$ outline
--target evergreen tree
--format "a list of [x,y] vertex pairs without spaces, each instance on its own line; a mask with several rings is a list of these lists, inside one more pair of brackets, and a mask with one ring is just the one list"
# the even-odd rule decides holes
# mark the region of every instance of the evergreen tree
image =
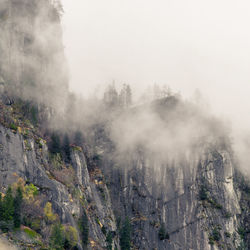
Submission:
[[57,133],[53,133],[51,136],[51,141],[49,145],[49,149],[52,154],[56,154],[61,152],[61,144],[59,135]]
[[118,103],[118,95],[117,91],[115,87],[115,83],[113,82],[114,83],[110,84],[104,94],[104,103],[109,107],[117,107]]
[[67,134],[64,136],[63,145],[62,147],[64,156],[66,162],[69,163],[71,161],[71,157],[70,144],[69,138]]
[[38,121],[38,110],[37,106],[32,106],[30,110],[31,120],[34,125],[37,125]]
[[22,192],[20,187],[18,187],[16,195],[14,201],[14,224],[15,228],[19,228],[21,224],[21,209],[22,201],[23,197]]
[[161,224],[161,226],[159,230],[158,235],[160,240],[164,240],[165,239],[165,235],[166,233],[165,228],[163,224]]
[[107,250],[112,250],[112,244],[113,240],[112,237],[112,233],[113,232],[109,231],[106,237],[107,248],[106,246]]
[[74,139],[74,143],[78,146],[82,146],[83,144],[83,136],[81,131],[76,131],[75,134]]
[[50,240],[50,245],[52,249],[60,250],[64,249],[64,242],[65,242],[63,229],[61,224],[59,223],[53,226],[51,235]]
[[3,218],[3,204],[2,199],[2,195],[0,192],[0,222]]
[[9,187],[4,197],[1,202],[1,219],[0,228],[5,232],[6,232],[13,228],[13,224],[14,206],[14,200],[12,195],[12,191],[10,187]]
[[87,247],[88,243],[89,228],[88,223],[88,218],[86,213],[85,210],[81,218],[80,223],[81,236],[82,242],[85,248]]
[[8,221],[9,221],[13,220],[14,210],[14,201],[12,193],[12,191],[11,187],[9,187],[3,200],[3,220]]
[[120,232],[120,242],[121,250],[130,250],[131,248],[131,227],[129,219],[126,216],[125,222],[124,220],[123,226]]
[[131,106],[132,102],[132,92],[129,84],[128,86],[127,84],[126,89],[126,105],[127,107]]
[[160,240],[169,239],[169,234],[166,232],[164,223],[162,223],[160,228],[158,234]]
[[123,86],[120,92],[119,97],[119,103],[122,108],[128,108],[132,103],[132,94],[130,86],[126,84],[123,84]]

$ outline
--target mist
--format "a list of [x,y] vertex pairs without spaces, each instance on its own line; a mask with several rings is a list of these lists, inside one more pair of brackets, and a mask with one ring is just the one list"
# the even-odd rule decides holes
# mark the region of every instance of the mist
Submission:
[[[196,0],[186,1],[153,1],[119,1],[109,0],[104,2],[81,0],[69,1],[63,0],[64,12],[63,20],[65,49],[71,71],[70,88],[84,96],[97,95],[103,90],[108,83],[115,81],[118,86],[124,83],[131,85],[135,99],[140,97],[146,89],[156,83],[160,85],[166,84],[176,91],[180,91],[184,99],[192,99],[197,88],[202,96],[203,101],[206,102],[216,116],[225,119],[232,128],[233,144],[241,159],[246,158],[246,151],[248,151],[248,138],[250,122],[249,116],[250,106],[249,96],[250,90],[250,34],[248,30],[250,5],[249,1],[213,1],[200,1]],[[242,165],[247,165],[245,160]]]
[[187,1],[130,1],[117,1],[109,0],[104,2],[80,0],[71,1],[63,0],[65,14],[63,18],[64,30],[64,43],[71,70],[71,89],[86,95],[96,93],[97,89],[102,89],[104,85],[114,80],[119,84],[124,82],[130,84],[137,97],[149,85],[156,84],[167,84],[176,91],[180,91],[187,98],[191,97],[196,89],[200,90],[203,96],[208,99],[211,106],[218,115],[230,116],[237,127],[249,127],[248,112],[250,108],[248,94],[250,90],[250,77],[249,73],[250,63],[250,34],[248,30],[250,5],[249,1],[199,1],[195,0]]

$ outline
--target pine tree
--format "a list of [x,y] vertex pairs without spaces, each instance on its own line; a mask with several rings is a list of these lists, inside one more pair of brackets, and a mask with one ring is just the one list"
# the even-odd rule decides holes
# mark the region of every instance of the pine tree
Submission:
[[74,143],[78,146],[82,146],[83,144],[83,136],[81,131],[76,131],[75,134],[74,139]]
[[22,201],[23,197],[22,192],[20,187],[18,187],[16,195],[14,201],[14,224],[15,228],[19,228],[21,224],[21,209]]
[[123,226],[120,233],[120,242],[121,250],[130,250],[131,248],[131,227],[129,219],[128,220],[127,216],[124,222]]
[[13,228],[13,224],[14,206],[14,200],[12,195],[12,191],[10,187],[9,187],[4,197],[1,202],[1,220],[0,227],[5,233]]
[[113,232],[109,231],[106,237],[107,248],[106,246],[107,250],[112,250],[112,244],[113,240],[112,237],[112,233]]
[[64,242],[65,242],[63,229],[61,224],[59,223],[53,226],[51,235],[50,240],[50,245],[52,249],[60,250],[64,249]]
[[88,243],[89,228],[88,223],[88,218],[86,213],[85,210],[81,218],[80,222],[80,226],[81,234],[82,242],[85,248],[87,247]]
[[69,163],[71,161],[71,157],[70,144],[68,135],[67,134],[64,136],[63,145],[62,147],[64,156],[66,162]]
[[117,91],[115,87],[115,83],[113,82],[114,83],[110,84],[104,94],[104,103],[109,107],[117,107],[118,103],[118,95]]
[[11,187],[9,187],[3,200],[3,220],[8,221],[9,221],[13,220],[14,210],[14,201],[12,193],[12,191]]
[[52,154],[57,154],[61,152],[61,144],[59,135],[57,133],[53,133],[51,136],[51,141],[49,145],[49,149]]
[[166,231],[164,223],[162,223],[160,228],[158,234],[160,240],[169,239],[169,235]]
[[2,195],[0,192],[0,222],[3,218],[3,206]]
[[166,233],[165,228],[163,224],[161,224],[161,226],[159,230],[158,235],[160,240],[164,240],[165,239],[165,235]]
[[126,89],[126,105],[127,107],[131,106],[132,102],[132,92],[129,84],[128,86],[127,84]]

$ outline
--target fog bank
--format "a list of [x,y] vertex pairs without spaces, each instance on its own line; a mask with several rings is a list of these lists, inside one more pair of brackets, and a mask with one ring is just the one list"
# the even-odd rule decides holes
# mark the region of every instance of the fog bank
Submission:
[[98,94],[106,85],[114,80],[119,84],[126,83],[131,85],[133,93],[138,97],[149,85],[158,84],[167,84],[176,92],[180,91],[184,97],[190,99],[197,88],[216,115],[227,119],[233,124],[234,138],[234,143],[237,149],[248,149],[245,137],[250,126],[249,112],[250,108],[249,94],[250,90],[250,34],[249,30],[250,16],[250,2],[245,0],[240,1],[224,0],[200,1],[196,0],[162,1],[139,0],[133,1],[109,0],[101,2],[96,0],[79,0],[71,1],[63,0],[65,14],[63,18],[64,34],[64,42],[71,72],[71,78],[70,85],[72,90],[87,96],[94,93]]

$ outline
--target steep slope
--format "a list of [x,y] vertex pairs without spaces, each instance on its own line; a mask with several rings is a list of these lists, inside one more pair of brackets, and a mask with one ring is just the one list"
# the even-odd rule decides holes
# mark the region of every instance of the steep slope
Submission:
[[[37,199],[26,200],[27,206],[39,210],[41,219],[39,231],[44,245],[48,244],[49,236],[48,234],[52,228],[51,222],[46,221],[46,216],[45,207],[48,202],[52,204],[53,213],[57,215],[62,224],[67,225],[71,225],[79,231],[78,222],[80,216],[83,210],[87,213],[89,229],[89,237],[91,249],[101,249],[106,246],[106,236],[102,229],[105,226],[106,231],[116,232],[116,226],[115,219],[111,208],[111,204],[108,191],[104,182],[101,182],[102,174],[97,169],[90,176],[87,166],[85,156],[81,150],[72,148],[71,155],[73,170],[70,166],[64,167],[64,172],[61,168],[62,177],[56,175],[57,172],[49,159],[47,148],[46,144],[41,140],[38,144],[32,137],[24,139],[23,135],[16,131],[5,128],[1,124],[0,129],[0,168],[1,174],[0,178],[1,188],[1,192],[5,193],[8,187],[17,183],[22,179],[26,185],[33,184],[37,189],[38,205],[35,206]],[[31,243],[24,238],[20,237],[16,234],[10,235],[20,244]],[[32,247],[39,249],[39,241],[36,239],[32,241]],[[80,232],[78,236],[79,241],[78,248],[82,250]],[[71,174],[72,182],[67,180],[67,174]],[[34,203],[30,205],[30,200]],[[35,215],[31,213],[31,216]]]
[[[139,133],[144,130],[145,125],[138,123],[138,133],[136,126],[132,125],[133,132],[128,128],[130,136],[136,135],[136,139],[129,139],[128,147],[123,146],[128,141],[123,139],[123,135],[128,136],[126,129],[120,132],[118,146],[121,151],[108,153],[103,165],[106,178],[110,180],[110,185],[113,207],[117,218],[128,216],[131,220],[133,230],[132,241],[134,249],[247,249],[247,244],[242,236],[242,232],[246,233],[247,225],[239,218],[249,218],[249,206],[245,204],[244,211],[241,205],[241,191],[237,186],[238,180],[235,175],[236,166],[228,137],[218,121],[202,117],[189,107],[180,105],[178,100],[171,97],[153,105],[153,112],[160,116],[169,126],[164,127],[164,130],[175,127],[168,136],[163,137],[164,143],[158,144],[160,140],[152,137],[152,131],[147,127],[146,139]],[[187,132],[193,136],[180,140],[176,134],[180,133],[178,120],[185,121],[185,127],[181,128],[181,132],[192,123],[192,128]],[[137,118],[140,114],[136,110],[136,114],[123,116],[122,123],[128,125],[125,117],[129,117],[129,123],[138,122]],[[204,120],[207,128],[200,135],[196,128],[200,126],[193,126],[194,120],[205,129]],[[162,128],[153,126],[153,135],[156,131],[162,135],[167,134],[158,131]],[[180,142],[186,143],[186,139],[192,143],[184,147]],[[152,113],[145,121],[148,125],[151,121]],[[171,119],[175,121],[172,127]],[[195,136],[190,132],[194,131]],[[181,138],[185,135],[181,133]],[[175,137],[174,141],[170,140]]]
[[[55,244],[60,243],[59,249],[174,249],[250,249],[249,182],[243,174],[237,171],[237,162],[234,155],[226,126],[205,111],[175,96],[171,96],[140,107],[124,108],[116,102],[109,100],[95,108],[94,125],[85,131],[85,142],[78,136],[79,143],[67,143],[67,158],[63,146],[52,150],[49,146],[56,130],[62,140],[65,134],[75,132],[74,116],[66,113],[79,115],[73,107],[78,105],[72,99],[67,110],[66,106],[69,100],[67,67],[63,49],[60,19],[61,9],[59,1],[45,0],[0,0],[0,95],[0,190],[1,194],[0,211],[0,222],[1,234],[22,249],[53,249]],[[7,218],[5,214],[8,210],[3,204],[10,186],[15,197],[19,187],[24,195],[20,213],[21,226],[14,228],[13,220],[14,212]],[[13,210],[13,202],[7,206]]]
[[44,0],[40,1],[34,0],[0,0],[0,30],[1,34],[0,45],[0,85],[4,86],[5,92],[12,97],[16,95],[25,99],[34,100],[39,103],[45,104],[49,107],[53,107],[59,110],[62,105],[62,100],[66,98],[68,83],[68,77],[67,64],[64,55],[62,40],[62,35],[60,17],[62,11],[60,1]]

